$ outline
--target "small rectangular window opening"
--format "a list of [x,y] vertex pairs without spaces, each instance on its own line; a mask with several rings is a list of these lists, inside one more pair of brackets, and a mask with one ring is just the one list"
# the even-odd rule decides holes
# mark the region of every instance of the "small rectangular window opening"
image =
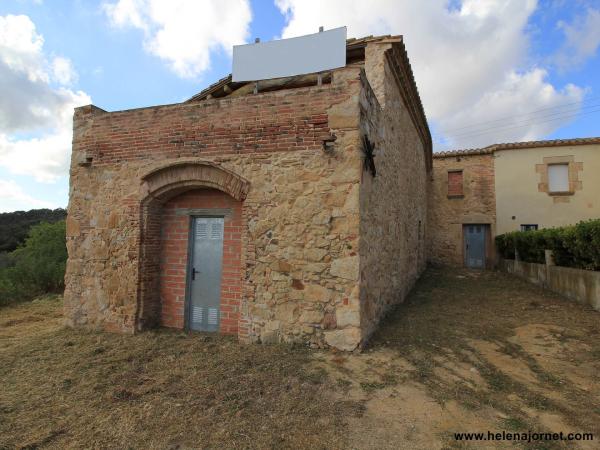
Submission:
[[538,224],[522,224],[520,227],[521,231],[533,231],[538,230]]

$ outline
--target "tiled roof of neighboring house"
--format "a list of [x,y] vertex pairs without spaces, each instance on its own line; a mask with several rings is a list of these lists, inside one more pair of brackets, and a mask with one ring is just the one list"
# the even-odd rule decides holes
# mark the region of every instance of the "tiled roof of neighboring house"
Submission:
[[600,137],[589,137],[587,138],[579,138],[565,139],[519,142],[495,144],[482,148],[456,150],[433,153],[433,158],[439,158],[474,155],[489,154],[499,150],[505,150],[520,149],[542,147],[555,147],[575,145],[579,145],[600,144]]

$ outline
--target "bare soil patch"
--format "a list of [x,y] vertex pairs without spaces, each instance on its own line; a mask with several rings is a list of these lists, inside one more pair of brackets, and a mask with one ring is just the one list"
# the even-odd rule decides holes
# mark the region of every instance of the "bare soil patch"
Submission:
[[[345,396],[364,403],[365,413],[360,419],[353,419],[350,426],[350,443],[357,448],[408,448],[413,449],[476,448],[599,448],[600,434],[600,314],[586,306],[571,302],[511,276],[496,272],[480,272],[443,268],[431,268],[425,273],[405,303],[392,311],[372,340],[370,348],[362,354],[333,358],[326,354],[317,354],[318,365],[347,390]],[[519,432],[588,432],[594,434],[594,442],[540,442],[529,444],[510,442],[456,442],[454,432]]]

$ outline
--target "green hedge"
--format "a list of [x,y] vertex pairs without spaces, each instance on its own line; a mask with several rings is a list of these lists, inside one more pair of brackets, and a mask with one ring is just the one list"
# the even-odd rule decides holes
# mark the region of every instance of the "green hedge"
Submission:
[[496,244],[499,254],[506,259],[514,259],[516,249],[520,259],[526,262],[539,263],[545,263],[545,250],[552,250],[556,265],[596,271],[600,270],[600,218],[595,220],[583,221],[575,225],[557,228],[552,228],[533,231],[507,233],[496,237]]

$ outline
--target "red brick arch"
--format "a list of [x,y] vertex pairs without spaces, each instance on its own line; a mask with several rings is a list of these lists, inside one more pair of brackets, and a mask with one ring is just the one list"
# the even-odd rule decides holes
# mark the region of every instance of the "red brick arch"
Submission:
[[250,185],[246,179],[212,162],[193,160],[177,160],[151,170],[142,175],[140,193],[140,232],[138,262],[138,296],[136,316],[136,330],[158,326],[161,312],[160,289],[161,220],[163,205],[171,199],[189,191],[200,189],[216,189],[227,194],[237,201],[242,201],[246,198]]
[[144,199],[161,198],[173,192],[177,193],[196,188],[213,188],[223,191],[237,200],[242,201],[246,198],[250,183],[241,176],[210,161],[184,160],[178,160],[153,169],[142,176],[142,185],[141,194]]

